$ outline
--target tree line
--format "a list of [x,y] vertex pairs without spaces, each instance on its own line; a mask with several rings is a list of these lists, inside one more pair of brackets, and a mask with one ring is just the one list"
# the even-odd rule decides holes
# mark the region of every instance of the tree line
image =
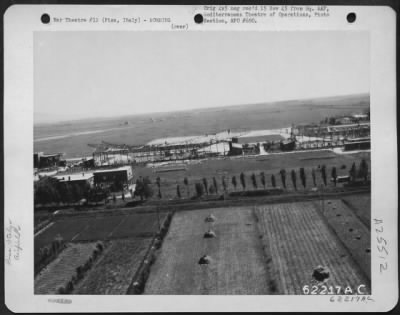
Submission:
[[67,204],[71,204],[79,202],[83,199],[96,201],[96,197],[100,194],[102,195],[107,195],[107,191],[98,187],[92,187],[87,183],[81,185],[73,184],[66,182],[59,182],[56,178],[46,176],[42,178],[38,181],[34,183],[34,201],[35,205],[39,204],[43,205],[48,204],[61,204],[59,203]]
[[[284,189],[288,189],[288,181],[290,180],[294,189],[297,190],[302,186],[304,190],[309,186],[317,187],[317,173],[320,173],[320,177],[324,186],[328,186],[328,168],[324,165],[320,165],[316,168],[312,168],[310,182],[304,167],[299,168],[297,173],[294,169],[288,171],[283,168],[276,174],[271,174],[269,180],[263,170],[257,176],[255,172],[249,175],[250,182],[243,171],[239,176],[233,175],[229,180],[235,191],[240,187],[244,191],[250,187],[256,190],[261,186],[264,190],[269,186],[273,188],[277,188],[279,179],[281,184]],[[195,196],[199,197],[206,195],[219,194],[219,185],[215,176],[210,180],[205,177],[194,182]],[[354,182],[361,178],[365,183],[368,179],[368,164],[364,158],[357,167],[355,161],[352,165],[348,173],[350,182]],[[333,166],[330,170],[330,177],[335,187],[337,185],[338,173],[337,167]],[[221,176],[221,183],[223,192],[227,192],[228,188],[228,183],[229,177]],[[190,197],[189,177],[183,178],[183,184],[186,188],[187,197]],[[156,181],[158,189],[158,198],[162,199],[161,186],[161,180],[158,176]],[[182,198],[183,194],[181,189],[181,185],[177,182],[176,187],[176,197]],[[346,168],[343,164],[342,168]]]
[[[228,190],[229,182],[236,191],[241,186],[242,190],[245,190],[252,186],[254,190],[262,186],[264,190],[269,186],[275,189],[278,185],[278,178],[283,188],[287,189],[288,180],[290,180],[295,191],[301,186],[305,189],[309,185],[317,186],[317,173],[320,173],[321,178],[324,185],[328,186],[328,168],[324,165],[320,166],[311,169],[311,180],[312,184],[309,183],[306,171],[302,166],[297,173],[294,169],[287,171],[283,168],[276,174],[271,174],[269,179],[263,170],[257,176],[255,172],[250,175],[250,183],[243,172],[238,176],[234,175],[230,177],[224,176],[220,179],[221,186],[224,193]],[[51,177],[45,177],[34,183],[34,199],[35,205],[57,203],[69,204],[78,202],[84,199],[97,202],[108,198],[110,194],[110,190],[102,187],[91,187],[87,182],[83,185],[71,185],[67,182],[60,182],[56,179]],[[195,196],[200,197],[204,195],[220,194],[218,181],[215,176],[210,180],[204,177],[194,183]],[[147,177],[139,177],[136,181],[136,187],[133,195],[138,197],[142,200],[151,198],[154,194],[151,180]],[[356,182],[360,177],[365,183],[368,179],[368,164],[364,158],[360,163],[358,167],[354,161],[348,173],[351,182]],[[158,200],[163,198],[162,191],[161,178],[157,176],[156,181]],[[337,167],[333,166],[330,170],[330,174],[334,184],[336,187],[338,175]],[[185,177],[182,182],[186,189],[186,194],[188,198],[191,196],[189,178]],[[176,183],[176,196],[181,199],[183,195],[180,183]]]

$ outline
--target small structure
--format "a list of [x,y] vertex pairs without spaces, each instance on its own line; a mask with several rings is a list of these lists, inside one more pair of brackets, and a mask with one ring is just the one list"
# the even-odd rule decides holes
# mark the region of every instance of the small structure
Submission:
[[344,151],[359,150],[367,150],[371,148],[371,146],[370,139],[362,139],[358,140],[352,140],[354,141],[349,140],[345,142],[344,147]]
[[94,178],[94,184],[97,185],[110,188],[115,191],[126,189],[129,189],[129,186],[133,184],[133,172],[131,166],[125,166],[121,167],[108,169],[97,170],[93,172]]
[[198,264],[202,265],[205,264],[210,264],[211,262],[211,257],[208,256],[208,255],[204,255],[199,259]]
[[60,183],[71,185],[79,186],[83,189],[87,184],[91,187],[93,186],[94,182],[94,178],[93,173],[89,173],[83,172],[84,173],[67,174],[63,174],[53,175],[52,177],[56,178]]
[[82,167],[88,169],[94,168],[95,166],[95,162],[94,158],[87,158],[82,160]]
[[232,141],[230,141],[229,144],[229,155],[242,155],[243,153],[243,145],[238,143],[236,143]]
[[351,117],[345,117],[347,116],[343,117],[342,117],[335,119],[335,124],[345,125],[350,124],[353,122],[353,121]]
[[206,231],[204,234],[204,238],[212,238],[216,237],[216,235],[214,231],[210,230]]
[[350,117],[352,117],[354,121],[367,120],[369,120],[369,118],[367,114],[354,114]]
[[280,142],[280,149],[283,151],[291,151],[295,149],[295,141],[292,139],[287,139]]
[[[350,180],[350,176],[346,175],[342,176],[338,176],[336,177],[336,182],[339,183],[349,182]],[[334,178],[331,178],[331,182],[334,182],[335,180]]]
[[211,214],[209,215],[205,218],[205,222],[214,222],[216,220],[215,216],[214,216]]
[[48,154],[46,154],[42,152],[35,152],[33,156],[34,164],[34,168],[38,168],[38,169],[55,167],[60,166],[65,166],[65,161],[61,160],[62,153]]
[[330,274],[330,272],[328,268],[320,265],[316,267],[313,272],[312,277],[318,281],[322,282],[323,281],[328,278],[329,278]]

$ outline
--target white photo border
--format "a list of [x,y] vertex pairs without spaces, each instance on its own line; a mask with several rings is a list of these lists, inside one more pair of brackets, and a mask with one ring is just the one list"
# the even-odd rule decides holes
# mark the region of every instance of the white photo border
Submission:
[[[5,264],[5,304],[12,312],[83,312],[206,311],[388,311],[396,305],[398,300],[398,228],[397,223],[398,195],[397,168],[396,89],[396,12],[389,7],[374,7],[330,6],[330,18],[320,19],[269,19],[257,24],[195,24],[193,18],[195,14],[203,11],[201,6],[155,6],[133,5],[129,6],[47,5],[13,5],[5,12],[4,19],[4,218],[5,232],[10,222],[21,227],[20,246],[22,250],[19,259],[13,261],[11,265]],[[331,296],[270,295],[266,296],[179,296],[175,295],[155,296],[136,295],[122,296],[70,295],[66,296],[48,295],[34,295],[33,284],[34,277],[33,266],[33,163],[32,159],[33,145],[33,105],[34,95],[33,40],[35,32],[50,31],[141,31],[145,30],[174,31],[296,31],[367,31],[370,35],[370,87],[372,144],[371,149],[371,214],[372,302],[330,302]],[[68,16],[81,17],[106,15],[110,17],[119,17],[131,14],[142,16],[156,15],[173,16],[175,21],[191,26],[186,30],[172,30],[166,24],[137,24],[133,25],[119,24],[43,24],[40,19],[43,12],[53,16]],[[374,226],[374,219],[382,220],[389,255],[386,259],[387,269],[380,273],[379,243]],[[357,13],[357,22],[352,24],[346,22],[346,15],[350,12]],[[68,299],[72,303],[53,303],[56,298]]]

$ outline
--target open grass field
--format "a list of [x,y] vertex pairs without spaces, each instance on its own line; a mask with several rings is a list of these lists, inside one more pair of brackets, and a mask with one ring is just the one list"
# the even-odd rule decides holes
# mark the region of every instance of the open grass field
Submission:
[[151,243],[151,238],[140,238],[136,239],[113,240],[102,255],[102,256],[93,266],[85,277],[74,290],[72,294],[96,294],[94,295],[106,294],[110,295],[117,294],[126,294],[131,282],[143,259]]
[[361,268],[365,275],[370,279],[371,270],[370,237],[371,239],[370,230],[359,219],[353,211],[340,200],[325,200],[323,207],[321,202],[315,202],[316,205],[326,219],[327,224],[332,228],[333,233],[337,235],[337,237],[349,250],[349,252],[354,259]]
[[96,247],[96,243],[70,243],[60,254],[57,258],[53,261],[36,276],[34,282],[34,290],[35,294],[57,294],[57,289],[65,285],[76,273],[76,268],[84,264],[91,256]]
[[260,233],[262,234],[266,252],[271,265],[270,269],[278,288],[279,294],[302,294],[304,285],[313,286],[318,282],[312,277],[313,270],[320,265],[328,268],[331,276],[325,281],[325,286],[351,286],[354,291],[359,285],[369,285],[369,280],[364,275],[360,268],[350,255],[351,248],[344,246],[321,217],[314,203],[308,202],[280,204],[257,207],[256,214],[259,220]]
[[[164,241],[155,263],[150,270],[150,275],[145,287],[145,294],[266,294],[270,294],[267,270],[264,261],[264,255],[251,208],[216,209],[200,210],[175,213],[170,229]],[[207,265],[201,265],[197,262],[203,254],[211,257],[211,263]],[[209,228],[216,233],[216,238],[203,238],[204,234]],[[211,213],[217,218],[214,223],[205,222],[205,218]]]
[[35,116],[34,139],[34,150],[50,153],[57,152],[65,152],[67,158],[89,155],[93,152],[88,144],[104,141],[116,143],[123,143],[133,145],[141,145],[158,138],[200,135],[216,133],[226,129],[237,130],[251,130],[285,128],[292,124],[318,122],[330,116],[349,114],[369,108],[369,94],[364,94],[305,100],[297,100],[280,102],[243,105],[165,113],[158,113],[142,115],[118,117],[105,119],[100,118],[96,119],[45,124],[37,125],[41,122]]
[[354,211],[354,212],[357,216],[367,227],[369,230],[371,227],[371,196],[370,194],[366,194],[364,195],[360,195],[350,196],[343,198],[342,199],[345,204]]
[[[140,236],[151,236],[158,231],[158,218],[156,213],[146,213],[142,214],[121,214],[115,215],[77,216],[56,221],[47,229],[35,237],[35,257],[37,257],[39,249],[49,244],[59,235],[66,241],[81,241],[104,240]],[[161,225],[168,213],[160,213],[160,219]]]
[[[284,154],[273,154],[265,156],[243,157],[236,157],[221,159],[207,159],[187,164],[187,169],[181,171],[173,172],[157,173],[157,168],[146,167],[142,166],[135,167],[134,172],[136,176],[148,176],[152,182],[154,191],[157,192],[157,188],[155,184],[157,176],[161,178],[161,190],[163,199],[172,199],[177,198],[177,191],[176,187],[179,183],[182,198],[186,198],[195,194],[195,183],[200,182],[203,178],[207,178],[210,187],[214,176],[216,179],[219,193],[223,192],[222,177],[225,176],[229,192],[236,191],[231,181],[233,176],[236,176],[237,184],[236,190],[242,190],[239,177],[242,172],[245,174],[246,184],[246,189],[251,190],[255,189],[252,184],[250,176],[254,173],[256,177],[258,189],[263,189],[261,182],[260,173],[265,172],[266,187],[272,187],[271,178],[272,173],[275,177],[277,186],[282,187],[281,178],[279,172],[282,168],[286,169],[286,185],[289,190],[294,190],[290,174],[291,170],[295,170],[297,177],[297,188],[300,192],[304,189],[301,183],[299,175],[299,168],[305,168],[306,178],[306,189],[310,189],[314,186],[311,172],[312,168],[316,169],[316,183],[319,187],[323,183],[321,174],[318,170],[318,165],[326,165],[327,169],[328,186],[333,187],[333,183],[330,182],[332,167],[336,167],[338,176],[347,175],[354,161],[358,167],[363,157],[370,166],[370,153],[366,152],[355,154],[340,155],[328,150],[323,151],[303,152],[296,152]],[[188,178],[189,184],[187,188],[184,184],[184,177]],[[153,198],[157,199],[157,193]]]

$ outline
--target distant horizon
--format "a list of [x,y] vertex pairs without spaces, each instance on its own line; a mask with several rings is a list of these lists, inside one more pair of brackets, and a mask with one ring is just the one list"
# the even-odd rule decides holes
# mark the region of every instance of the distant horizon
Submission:
[[101,31],[59,32],[42,31],[34,33],[34,119],[38,122],[51,122],[72,121],[84,119],[114,117],[162,112],[175,112],[184,110],[230,106],[234,104],[255,104],[365,93],[370,92],[370,40],[368,31],[325,31],[233,32],[218,31],[208,32],[180,32],[158,31],[149,32],[123,31]]
[[[172,110],[151,112],[143,113],[134,113],[118,114],[114,116],[109,115],[105,116],[86,117],[75,119],[66,119],[50,121],[44,121],[38,122],[34,121],[34,126],[49,125],[63,123],[69,123],[89,121],[100,119],[103,120],[115,120],[119,118],[139,116],[146,116],[154,114],[174,113],[194,111],[208,111],[213,109],[217,109],[237,107],[251,106],[264,105],[276,105],[280,103],[301,102],[319,100],[326,100],[330,99],[363,96],[370,96],[370,92],[362,92],[364,93],[359,93],[339,95],[334,95],[318,97],[311,98],[295,99],[285,99],[273,101],[260,102],[256,103],[246,104],[218,105],[220,106],[204,107]],[[320,106],[326,106],[325,104]]]

